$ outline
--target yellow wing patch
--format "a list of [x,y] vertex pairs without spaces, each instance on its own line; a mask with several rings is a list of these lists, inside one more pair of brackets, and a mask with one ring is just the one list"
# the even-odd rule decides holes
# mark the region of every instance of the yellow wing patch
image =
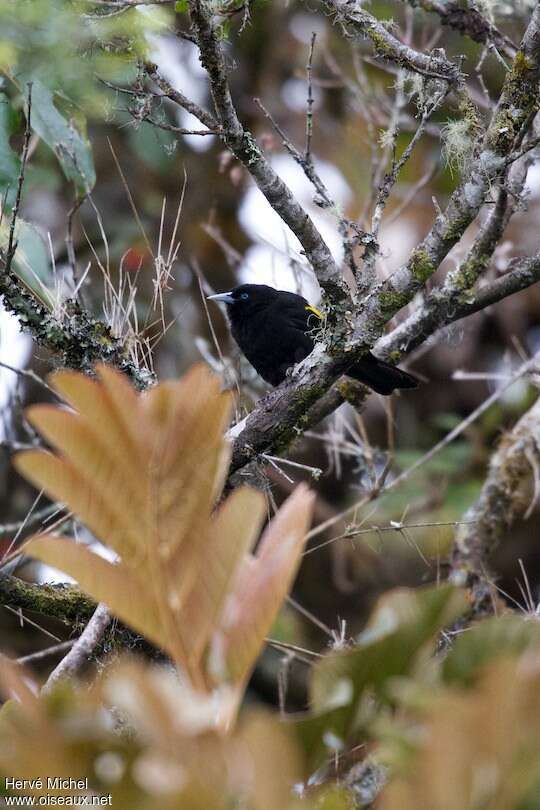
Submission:
[[323,314],[317,309],[314,306],[310,305],[305,306],[305,310],[310,312],[317,316],[320,320],[323,320],[324,318]]

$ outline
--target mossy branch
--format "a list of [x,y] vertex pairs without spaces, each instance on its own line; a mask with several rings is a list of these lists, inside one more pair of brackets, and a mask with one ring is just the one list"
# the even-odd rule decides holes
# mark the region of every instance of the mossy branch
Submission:
[[152,375],[143,368],[138,368],[128,357],[127,348],[122,340],[113,335],[108,325],[95,318],[75,301],[64,302],[62,315],[54,314],[31,293],[13,271],[0,271],[0,293],[3,297],[4,307],[18,318],[22,330],[29,332],[38,344],[58,355],[63,366],[84,371],[90,371],[95,363],[100,361],[111,364],[125,372],[140,390],[147,388],[153,381]]
[[344,29],[349,35],[360,34],[370,39],[373,44],[377,56],[397,64],[402,67],[427,77],[444,80],[454,84],[460,83],[460,70],[455,63],[451,62],[441,53],[425,54],[415,50],[402,42],[392,34],[389,28],[362,7],[360,3],[349,0],[325,0],[325,4],[334,14]]
[[[388,319],[413,298],[437,270],[440,264],[478,214],[493,184],[503,176],[508,166],[507,157],[521,144],[540,104],[538,85],[540,78],[540,7],[537,3],[532,15],[511,68],[506,76],[501,95],[481,144],[466,176],[453,193],[445,210],[438,215],[428,234],[412,252],[408,262],[369,295],[356,327],[356,337],[362,337],[368,327],[371,333],[381,333]],[[475,116],[474,110],[464,108],[463,114]],[[477,127],[477,120],[471,120],[471,127]]]
[[122,340],[113,335],[109,326],[103,322],[94,318],[75,301],[65,301],[61,313],[53,313],[28,289],[12,268],[17,249],[15,231],[22,197],[31,133],[32,87],[29,82],[24,139],[15,202],[11,216],[7,245],[1,247],[0,256],[3,268],[0,272],[0,295],[3,299],[4,308],[16,316],[22,329],[31,333],[36,342],[60,356],[64,366],[88,372],[97,361],[110,363],[126,373],[139,389],[144,389],[153,381],[152,374],[137,367],[128,357],[127,347]]
[[490,611],[494,595],[493,580],[489,571],[489,558],[510,527],[519,519],[527,516],[537,501],[539,494],[536,483],[534,488],[529,485],[532,478],[537,482],[540,463],[540,397],[517,423],[511,432],[504,436],[491,459],[487,476],[478,499],[466,513],[463,520],[472,522],[460,526],[456,534],[451,555],[451,581],[462,586],[468,586],[472,595],[472,612],[476,615]]
[[64,584],[32,584],[10,575],[0,575],[0,604],[9,606],[17,609],[28,610],[59,619],[66,624],[71,625],[89,619],[95,610],[97,604],[75,586]]
[[481,13],[480,9],[471,3],[464,4],[461,0],[408,0],[409,6],[420,7],[426,11],[435,13],[439,16],[441,23],[467,36],[475,42],[494,45],[500,53],[511,59],[515,56],[516,48],[510,39],[499,31],[496,26]]

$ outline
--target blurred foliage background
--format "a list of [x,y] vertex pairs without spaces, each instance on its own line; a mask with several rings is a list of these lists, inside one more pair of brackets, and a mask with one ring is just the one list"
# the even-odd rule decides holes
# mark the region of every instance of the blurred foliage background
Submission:
[[[138,86],[141,58],[154,60],[172,83],[202,105],[209,105],[209,89],[194,45],[177,33],[188,29],[184,3],[115,8],[111,4],[54,0],[0,0],[0,189],[8,211],[14,200],[29,81],[32,85],[32,134],[19,227],[18,272],[38,295],[58,308],[76,291],[83,303],[133,344],[133,354],[163,379],[180,375],[201,357],[224,373],[227,386],[239,389],[238,416],[244,415],[266,388],[242,361],[230,339],[222,311],[204,306],[203,296],[247,280],[301,291],[315,304],[319,292],[295,245],[243,170],[213,136],[178,135],[173,128],[201,129],[194,119],[161,101],[150,111],[136,107],[140,101],[113,88]],[[317,33],[313,58],[314,112],[313,151],[324,178],[349,218],[364,221],[370,206],[374,169],[388,158],[384,134],[390,125],[396,92],[396,73],[374,62],[369,44],[345,39],[322,9],[292,1],[250,3],[248,15],[233,3],[219,4],[233,96],[242,120],[271,154],[276,167],[313,214],[339,259],[341,252],[335,217],[314,207],[311,190],[255,99],[259,99],[295,145],[305,142],[306,69],[312,32]],[[381,472],[390,456],[392,477],[418,459],[497,388],[522,357],[540,348],[540,291],[534,287],[439,333],[406,361],[424,384],[389,404],[373,394],[360,415],[348,405],[298,442],[289,458],[307,466],[304,470],[273,462],[260,467],[257,480],[268,494],[269,510],[281,502],[299,480],[308,480],[317,493],[317,525],[360,499],[373,486],[369,471]],[[313,538],[312,546],[333,540],[304,558],[293,594],[272,635],[277,639],[321,651],[341,635],[351,637],[362,629],[376,597],[391,587],[437,581],[455,525],[478,494],[493,447],[536,396],[534,389],[520,381],[466,431],[396,489],[359,510],[352,523],[363,533],[342,539],[350,517]],[[437,113],[402,174],[383,218],[381,277],[395,269],[424,234],[457,182],[461,166],[444,158],[444,134],[460,113],[447,103]],[[0,468],[0,541],[6,548],[29,532],[8,527],[24,518],[37,496],[9,464],[12,451],[36,439],[21,413],[26,404],[49,397],[37,382],[2,368],[2,452]],[[451,59],[460,55],[477,103],[485,107],[485,94],[496,100],[505,72],[498,57],[489,51],[482,62],[483,87],[475,71],[484,47],[440,25],[438,17],[402,3],[372,1],[368,10],[381,19],[393,18],[419,50],[440,45]],[[525,574],[535,604],[540,581],[539,512],[538,508],[503,541],[493,562],[501,590],[522,605]],[[277,704],[280,690],[289,709],[306,707],[306,670],[302,661],[269,647],[253,677],[251,689],[261,699]],[[504,270],[506,258],[536,251],[540,177],[534,166],[528,176],[528,207],[515,216],[495,254],[489,276]],[[66,629],[52,619],[35,627],[1,607],[0,645],[19,657],[51,642],[46,633],[65,639]],[[39,350],[7,315],[0,321],[0,360],[43,375],[55,367],[55,358]],[[531,3],[482,3],[508,37],[519,40]],[[405,81],[398,152],[417,126],[417,86],[410,78]],[[472,226],[443,264],[431,286],[464,255],[477,226]],[[18,572],[27,578],[46,577],[28,564]],[[165,129],[143,120],[148,113]]]

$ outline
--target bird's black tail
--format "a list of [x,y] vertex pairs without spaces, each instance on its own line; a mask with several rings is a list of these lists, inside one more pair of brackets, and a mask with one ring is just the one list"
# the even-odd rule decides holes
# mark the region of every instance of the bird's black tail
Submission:
[[418,387],[419,380],[410,374],[377,358],[369,352],[346,371],[347,375],[363,383],[381,395],[390,395],[396,389],[409,389]]

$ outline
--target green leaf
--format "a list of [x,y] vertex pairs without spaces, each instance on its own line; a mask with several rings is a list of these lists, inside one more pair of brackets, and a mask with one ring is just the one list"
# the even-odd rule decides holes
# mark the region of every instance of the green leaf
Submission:
[[307,761],[313,770],[327,760],[330,754],[335,754],[344,743],[349,715],[349,707],[343,706],[339,708],[318,713],[313,711],[294,721],[294,727],[297,737],[305,752]]
[[177,140],[172,133],[159,129],[144,122],[139,128],[135,129],[131,128],[128,132],[129,144],[139,159],[152,169],[162,173],[163,174],[170,173],[171,161],[171,154],[175,148]]
[[[47,305],[52,305],[52,296],[48,294],[46,288],[53,288],[53,277],[49,253],[45,241],[37,228],[30,223],[18,218],[15,230],[15,240],[17,244],[13,268],[18,276],[23,280],[26,286],[38,294],[39,298],[45,301]],[[9,221],[4,221],[0,228],[0,242],[4,248],[8,245]]]
[[8,98],[4,95],[0,93],[0,188],[3,190],[6,186],[10,185],[14,194],[20,167],[20,162],[18,157],[11,147],[9,142],[13,117],[11,106]]
[[484,620],[458,636],[444,662],[442,669],[443,678],[448,682],[470,685],[482,669],[494,659],[500,656],[516,657],[530,647],[540,647],[540,624],[534,620],[514,614],[510,614]]
[[367,626],[354,647],[327,655],[314,669],[311,691],[312,706],[318,712],[346,705],[351,705],[350,718],[355,714],[355,709],[366,690],[374,691],[381,699],[391,699],[391,679],[408,674],[417,662],[419,652],[428,644],[434,645],[439,631],[457,618],[465,609],[466,605],[464,593],[450,586],[415,589],[396,589],[380,600]]
[[178,13],[187,13],[188,9],[188,0],[178,0],[175,4],[175,11]]
[[59,111],[55,105],[53,93],[43,84],[38,80],[32,80],[32,99],[31,122],[32,128],[55,153],[61,165],[66,178],[74,183],[77,193],[82,196],[89,192],[95,184],[95,172],[90,144],[77,129],[72,120],[67,120]]

